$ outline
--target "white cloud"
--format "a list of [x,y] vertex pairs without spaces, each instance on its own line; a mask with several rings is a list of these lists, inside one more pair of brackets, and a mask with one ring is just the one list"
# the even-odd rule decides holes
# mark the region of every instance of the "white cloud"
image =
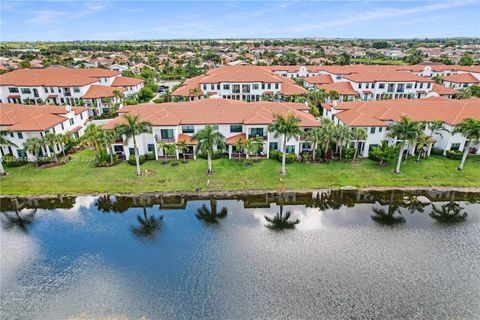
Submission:
[[88,2],[79,7],[72,7],[70,11],[64,10],[42,10],[31,12],[32,18],[26,21],[31,24],[46,24],[59,21],[59,19],[69,19],[67,20],[77,19],[91,15],[95,14],[102,11],[106,8],[106,5],[102,3],[96,3]]
[[61,11],[49,10],[41,10],[33,13],[32,12],[33,17],[27,21],[28,23],[35,24],[43,24],[52,22],[65,15],[66,15],[66,13]]

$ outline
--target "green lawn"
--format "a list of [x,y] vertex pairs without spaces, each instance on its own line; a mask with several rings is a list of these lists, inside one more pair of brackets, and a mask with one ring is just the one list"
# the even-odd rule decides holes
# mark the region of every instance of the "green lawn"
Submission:
[[390,65],[407,65],[409,64],[403,61],[404,60],[388,59],[376,59],[358,58],[353,58],[352,57],[351,62],[357,63],[368,64]]
[[[205,174],[207,164],[205,160],[197,160],[176,166],[164,165],[159,161],[149,161],[142,165],[142,169],[153,170],[152,175],[136,177],[135,167],[125,162],[110,168],[97,168],[92,166],[93,151],[82,151],[73,156],[73,160],[66,165],[49,168],[38,168],[31,164],[16,168],[5,168],[9,175],[0,179],[1,195],[12,195],[67,194],[101,192],[116,193],[129,192],[134,193],[149,192],[250,190],[260,189],[279,190],[282,186],[279,173],[280,163],[275,160],[263,160],[248,167],[233,160],[223,159],[213,160],[213,167],[216,172],[212,177]],[[287,189],[303,190],[308,189],[331,188],[346,186],[366,187],[375,186],[425,186],[479,187],[480,183],[480,163],[478,158],[468,160],[464,171],[459,172],[455,169],[460,162],[433,156],[419,164],[412,159],[402,166],[402,175],[393,174],[393,161],[389,166],[380,167],[370,160],[363,160],[356,162],[333,162],[329,164],[311,164],[295,163],[287,165],[287,174],[284,178]]]

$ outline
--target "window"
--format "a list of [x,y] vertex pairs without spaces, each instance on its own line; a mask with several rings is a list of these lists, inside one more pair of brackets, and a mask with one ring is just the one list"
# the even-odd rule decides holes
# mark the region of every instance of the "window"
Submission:
[[147,148],[148,152],[150,152],[154,153],[155,149],[154,144],[147,144]]
[[48,87],[44,87],[44,92],[47,93],[48,93]]
[[210,86],[211,90],[215,90],[215,84],[211,84]]
[[276,142],[270,142],[269,145],[269,149],[272,150],[276,150],[274,151],[278,150],[278,143]]
[[129,148],[129,153],[130,155],[134,155],[135,153],[135,149],[132,147],[133,148]]
[[412,89],[413,88],[413,84],[411,83],[407,83],[406,88],[408,89]]
[[194,126],[192,125],[184,125],[186,126],[182,126],[182,133],[194,133]]
[[224,84],[223,87],[224,90],[229,90],[230,89],[230,85],[228,84]]
[[271,89],[271,83],[268,83],[267,85],[267,89]]
[[232,92],[235,93],[240,93],[240,85],[236,84],[234,85],[232,85]]
[[73,87],[73,91],[77,93],[81,92],[80,91],[80,88],[78,87]]
[[26,155],[25,151],[23,150],[25,149],[17,149],[18,158],[19,157],[25,157]]
[[10,93],[18,93],[19,91],[19,89],[15,87],[10,87],[9,90]]
[[379,132],[382,132],[383,131],[383,127],[379,127]]
[[[70,126],[71,125],[75,124],[74,123],[74,119],[73,118],[69,119]],[[108,112],[108,111],[107,110],[107,112]]]
[[295,153],[295,146],[289,145],[287,145],[286,147],[286,151],[287,155],[289,153]]
[[247,84],[243,84],[242,87],[242,92],[245,93],[250,93],[250,85]]
[[23,139],[23,133],[22,132],[19,132],[17,133],[18,139]]
[[238,133],[243,131],[243,126],[241,124],[238,124],[234,125],[230,125],[230,132],[233,133]]
[[53,93],[54,93],[54,87],[50,87],[50,92]]
[[277,83],[275,83],[275,89],[279,90],[277,89],[279,89],[279,84]]
[[80,119],[83,120],[83,113],[80,113]]
[[251,128],[251,134],[249,135],[254,136],[264,136],[264,129],[262,128]]
[[123,146],[121,145],[114,145],[114,152],[116,153],[123,152]]
[[262,89],[265,89],[265,83],[262,83]]
[[205,92],[207,89],[207,85],[205,84],[203,84],[202,87]]
[[221,88],[220,84],[217,84],[217,90],[220,90]]
[[173,130],[171,129],[161,129],[161,137],[162,139],[166,139],[173,140],[174,138],[173,134]]
[[30,88],[21,88],[21,92],[24,94],[31,94],[31,92]]
[[219,126],[217,125],[212,125],[212,126],[214,130],[218,130],[219,128]]
[[455,151],[459,150],[460,148],[460,143],[452,143],[450,149],[450,150]]
[[385,83],[379,83],[378,89],[379,88],[380,89],[384,89],[385,87]]
[[252,86],[252,90],[258,90],[259,88],[259,84],[253,84]]
[[375,134],[375,127],[371,127],[370,129],[370,133],[373,134]]
[[64,130],[64,125],[65,124],[61,123],[61,129]]

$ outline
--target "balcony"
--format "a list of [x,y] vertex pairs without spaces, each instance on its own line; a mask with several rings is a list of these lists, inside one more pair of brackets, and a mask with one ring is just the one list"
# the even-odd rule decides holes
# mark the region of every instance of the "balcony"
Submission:
[[157,142],[162,142],[171,143],[175,142],[175,139],[173,138],[169,138],[157,137]]
[[249,139],[259,138],[258,137],[263,139],[264,140],[268,139],[267,138],[267,136],[266,135],[250,134],[248,136]]

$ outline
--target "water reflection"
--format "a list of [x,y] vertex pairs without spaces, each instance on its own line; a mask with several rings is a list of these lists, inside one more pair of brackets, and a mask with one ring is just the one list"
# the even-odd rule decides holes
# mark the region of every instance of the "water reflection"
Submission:
[[221,219],[225,218],[228,212],[228,211],[227,207],[222,207],[218,212],[217,205],[217,201],[215,197],[210,197],[210,209],[204,204],[199,208],[197,209],[196,216],[197,218],[202,220],[207,223],[213,223],[215,224],[219,222],[219,219]]
[[[475,319],[480,313],[480,273],[474,272],[480,264],[480,193],[426,191],[335,191],[310,193],[272,193],[234,196],[225,198],[204,196],[191,197],[154,195],[124,196],[27,198],[1,198],[0,259],[0,292],[2,317],[9,319],[73,319],[80,318],[111,319],[134,319],[181,318],[256,319],[261,318],[320,319]],[[286,232],[270,232],[264,225],[275,227],[276,220],[295,228]],[[396,228],[384,228],[385,223]],[[222,224],[220,229],[211,225]]]

